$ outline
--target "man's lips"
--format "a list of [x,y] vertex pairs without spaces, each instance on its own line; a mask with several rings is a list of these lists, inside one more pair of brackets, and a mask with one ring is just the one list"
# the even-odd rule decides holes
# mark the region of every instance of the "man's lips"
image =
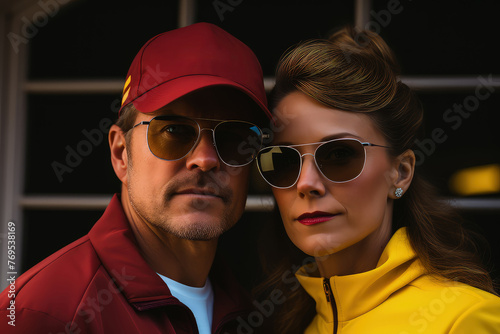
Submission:
[[301,224],[306,225],[312,225],[324,222],[330,220],[337,215],[335,214],[319,211],[314,211],[316,212],[309,213],[305,213],[299,216],[297,219]]
[[185,189],[175,192],[174,196],[175,195],[188,195],[203,196],[210,197],[223,198],[219,194],[210,189],[202,188],[188,188],[190,189]]

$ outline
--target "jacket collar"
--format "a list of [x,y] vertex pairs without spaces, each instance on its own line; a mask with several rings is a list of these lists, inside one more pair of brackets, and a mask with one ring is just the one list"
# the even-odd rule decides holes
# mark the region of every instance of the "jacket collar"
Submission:
[[103,215],[97,222],[89,233],[90,239],[103,265],[127,300],[131,303],[147,301],[163,300],[172,297],[168,288],[161,278],[150,268],[140,253],[137,243],[124,212],[121,204],[119,195],[115,194]]
[[[103,215],[94,226],[89,233],[90,240],[103,265],[127,300],[138,310],[145,310],[167,305],[182,305],[171,293],[164,281],[150,267],[140,253],[137,243],[124,212],[119,195],[115,194]],[[214,295],[214,324],[223,322],[223,318],[232,311],[244,310],[249,306],[248,297],[236,282],[229,269],[217,255],[210,274]]]
[[[410,245],[405,228],[401,228],[395,233],[386,246],[379,260],[375,269],[358,274],[342,276],[334,276],[329,279],[337,309],[339,322],[349,321],[375,308],[387,299],[391,294],[405,286],[420,276],[424,274],[424,269]],[[297,271],[296,276],[300,283],[309,295],[315,299],[318,316],[328,323],[334,322],[331,305],[327,302],[323,287],[323,278],[309,276],[304,266]]]

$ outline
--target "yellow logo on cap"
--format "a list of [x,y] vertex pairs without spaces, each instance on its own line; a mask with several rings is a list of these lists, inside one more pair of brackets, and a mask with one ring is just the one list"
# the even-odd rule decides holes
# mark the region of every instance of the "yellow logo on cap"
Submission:
[[122,104],[123,106],[123,104],[126,100],[128,96],[130,91],[130,87],[128,87],[131,81],[131,76],[129,76],[126,81],[124,87],[123,91]]

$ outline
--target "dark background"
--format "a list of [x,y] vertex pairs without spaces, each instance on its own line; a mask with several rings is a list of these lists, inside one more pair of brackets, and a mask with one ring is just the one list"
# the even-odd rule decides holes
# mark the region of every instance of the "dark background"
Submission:
[[[69,79],[124,79],[132,59],[143,44],[154,35],[177,27],[178,1],[156,1],[80,0],[63,7],[30,41],[28,80]],[[391,2],[375,0],[370,20],[381,29],[380,33],[394,50],[402,66],[402,76],[466,76],[476,78],[500,75],[500,54],[498,47],[498,15],[500,7],[497,1],[400,1],[401,12],[381,22],[376,20]],[[66,146],[75,147],[84,137],[81,131],[95,129],[103,118],[116,120],[116,101],[122,97],[118,94],[69,95],[28,94],[28,109],[25,194],[111,194],[121,190],[111,166],[106,138],[70,173],[64,173],[62,183],[55,174],[52,165],[55,160],[63,163],[67,153]],[[298,0],[285,1],[259,0],[231,1],[239,4],[219,17],[213,1],[198,0],[196,21],[211,22],[225,29],[251,47],[261,62],[265,77],[272,77],[279,56],[290,46],[304,39],[326,37],[337,28],[354,22],[354,5],[352,1]],[[438,90],[418,93],[426,109],[426,129],[443,128],[448,138],[446,142],[437,145],[434,153],[427,157],[419,169],[448,197],[459,196],[450,189],[448,182],[453,173],[465,167],[500,163],[499,106],[499,92],[495,92],[454,131],[443,119],[444,112],[475,92]],[[23,271],[58,249],[85,234],[100,216],[103,211],[57,211],[24,209],[24,251]],[[250,285],[256,274],[252,268],[260,229],[271,221],[270,213],[246,212],[239,225],[222,238],[222,249],[236,248],[226,253],[238,272]],[[491,256],[484,257],[493,267],[494,277],[499,277],[500,257],[500,238],[497,232],[500,222],[500,210],[492,211],[464,211],[463,215],[472,222],[471,226],[486,236],[491,248]],[[270,190],[255,172],[251,182],[251,194],[270,194]],[[480,198],[499,198],[499,192],[492,194],[481,194]]]

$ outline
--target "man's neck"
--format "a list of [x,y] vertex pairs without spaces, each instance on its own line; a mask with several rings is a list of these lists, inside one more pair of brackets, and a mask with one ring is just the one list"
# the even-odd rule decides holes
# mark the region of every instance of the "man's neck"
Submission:
[[217,241],[193,241],[180,239],[170,235],[165,235],[160,239],[147,241],[142,237],[143,242],[138,242],[143,256],[154,271],[185,285],[196,287],[201,287],[205,285],[209,272],[213,262],[217,245]]
[[217,246],[218,239],[206,241],[196,241],[179,238],[150,224],[137,214],[131,205],[127,195],[124,196],[122,191],[122,204],[142,255],[151,268],[156,272],[185,285],[196,287],[200,287],[204,286],[214,259]]

